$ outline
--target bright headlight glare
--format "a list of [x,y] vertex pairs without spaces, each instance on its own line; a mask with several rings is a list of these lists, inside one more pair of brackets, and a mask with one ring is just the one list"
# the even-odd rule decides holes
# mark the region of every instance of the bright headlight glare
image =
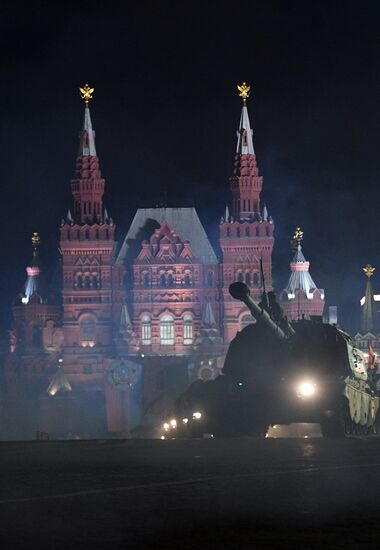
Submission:
[[169,428],[169,425],[166,421],[163,425],[163,428],[166,432]]
[[193,418],[198,420],[202,417],[202,413],[197,411],[198,412],[194,412],[193,414]]
[[177,427],[177,423],[176,419],[172,419],[170,422],[170,424],[172,428],[176,428]]
[[298,385],[297,392],[300,397],[311,397],[315,395],[316,391],[316,384],[310,381],[303,381]]
[[185,425],[186,424],[188,423],[188,418],[183,418],[182,421]]

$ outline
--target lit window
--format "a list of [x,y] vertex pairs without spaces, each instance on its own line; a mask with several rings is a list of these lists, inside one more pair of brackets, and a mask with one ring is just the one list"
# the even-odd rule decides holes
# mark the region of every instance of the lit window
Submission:
[[184,318],[184,345],[191,345],[193,342],[193,320],[191,316],[187,314]]
[[160,341],[161,345],[174,345],[174,320],[170,315],[166,315],[161,318],[160,327]]
[[80,321],[80,339],[82,347],[88,347],[86,346],[92,347],[95,345],[96,339],[96,322],[94,317],[89,315],[85,315],[87,316],[82,317]]
[[151,345],[151,320],[149,316],[144,316],[141,321],[142,325],[142,345]]

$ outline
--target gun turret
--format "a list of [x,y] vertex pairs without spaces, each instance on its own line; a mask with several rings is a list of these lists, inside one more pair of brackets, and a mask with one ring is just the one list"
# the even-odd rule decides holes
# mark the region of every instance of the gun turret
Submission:
[[266,325],[279,339],[284,340],[295,333],[293,328],[288,323],[288,330],[286,335],[279,325],[274,322],[266,310],[255,303],[250,294],[248,286],[241,282],[235,282],[230,285],[229,290],[232,297],[245,303],[249,309],[252,315],[256,320],[259,323]]

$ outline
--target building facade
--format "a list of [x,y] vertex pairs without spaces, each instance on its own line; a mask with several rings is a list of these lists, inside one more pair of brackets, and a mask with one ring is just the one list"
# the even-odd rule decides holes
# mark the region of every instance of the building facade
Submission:
[[[249,87],[244,84],[239,89],[243,101],[233,171],[230,181],[231,201],[219,223],[219,243],[211,243],[194,208],[154,208],[138,209],[126,235],[117,243],[115,236],[115,225],[103,204],[105,182],[100,170],[89,106],[92,90],[86,87],[81,90],[85,103],[84,118],[74,176],[71,182],[72,204],[60,228],[60,245],[62,272],[62,294],[60,304],[40,292],[41,268],[38,259],[38,242],[33,245],[33,258],[24,292],[15,300],[13,307],[14,327],[11,333],[11,348],[5,360],[6,424],[15,436],[32,437],[35,431],[64,436],[87,436],[130,433],[138,424],[154,425],[169,409],[174,398],[198,377],[207,380],[219,376],[228,344],[237,332],[252,320],[245,306],[229,297],[229,283],[240,279],[248,284],[255,299],[261,299],[263,273],[267,290],[272,290],[272,253],[274,242],[274,225],[265,205],[259,203],[263,180],[259,173],[246,101],[249,95]],[[22,423],[26,414],[29,422]]]

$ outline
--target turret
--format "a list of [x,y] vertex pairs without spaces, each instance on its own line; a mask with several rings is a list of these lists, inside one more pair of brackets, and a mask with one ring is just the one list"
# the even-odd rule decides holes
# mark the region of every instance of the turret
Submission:
[[271,330],[271,331],[278,339],[283,340],[294,334],[294,330],[288,323],[286,327],[286,332],[275,322],[272,319],[266,310],[255,303],[250,294],[248,286],[240,282],[230,284],[229,291],[232,297],[243,302],[247,306],[257,323],[264,325]]

